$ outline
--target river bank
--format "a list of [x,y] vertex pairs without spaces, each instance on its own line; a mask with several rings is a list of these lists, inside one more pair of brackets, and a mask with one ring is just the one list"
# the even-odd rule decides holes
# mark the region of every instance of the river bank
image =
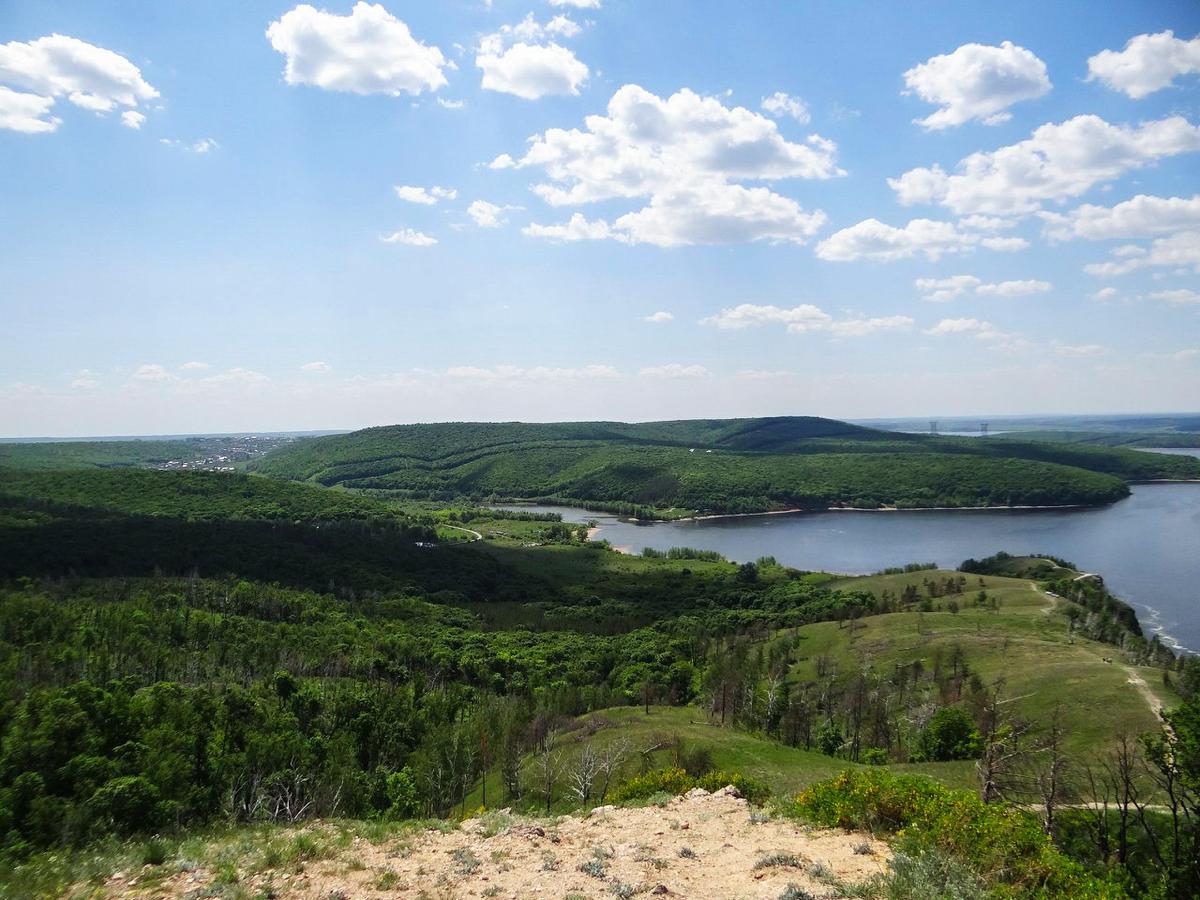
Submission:
[[1102,572],[1111,591],[1137,608],[1148,630],[1183,648],[1200,651],[1200,591],[1195,561],[1200,550],[1200,483],[1170,482],[1134,486],[1130,497],[1104,507],[881,510],[835,510],[841,512],[884,512],[888,515],[820,515],[777,511],[641,523],[571,507],[540,507],[577,524],[596,522],[589,536],[638,553],[645,546],[664,551],[676,546],[713,550],[738,563],[773,555],[780,563],[800,569],[866,574],[915,562],[932,562],[952,570],[967,558],[984,558],[1002,550],[1021,555],[1048,554],[1073,561],[1081,570]]

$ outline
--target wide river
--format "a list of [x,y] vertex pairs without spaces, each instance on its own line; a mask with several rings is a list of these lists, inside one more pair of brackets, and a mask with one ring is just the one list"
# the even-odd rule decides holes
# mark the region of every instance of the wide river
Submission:
[[933,562],[952,569],[968,558],[983,558],[1003,549],[1013,554],[1046,553],[1074,562],[1081,569],[1103,575],[1110,590],[1139,608],[1139,617],[1148,631],[1157,631],[1173,645],[1200,652],[1200,483],[1134,485],[1132,496],[1108,507],[1075,510],[843,511],[750,516],[641,524],[607,514],[566,507],[521,507],[561,513],[565,521],[598,523],[597,539],[607,539],[614,547],[638,554],[645,546],[663,550],[679,546],[716,550],[732,560],[746,561],[769,555],[787,566],[860,575],[912,562]]

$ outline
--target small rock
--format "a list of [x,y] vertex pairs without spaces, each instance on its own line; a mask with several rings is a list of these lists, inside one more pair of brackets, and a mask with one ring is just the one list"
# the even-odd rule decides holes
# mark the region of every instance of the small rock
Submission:
[[706,790],[698,787],[690,790],[684,795],[685,799],[700,799],[709,796],[709,792]]
[[611,805],[606,805],[594,808],[589,812],[589,817],[591,817],[610,813],[615,810],[615,806]]
[[670,893],[669,889],[663,884],[658,884],[652,889],[650,893],[656,895],[664,895]]
[[686,822],[685,822],[680,825],[680,829],[683,830],[689,830],[690,828],[690,824]]
[[728,797],[739,799],[743,798],[740,792],[734,785],[727,785],[716,792],[715,796]]

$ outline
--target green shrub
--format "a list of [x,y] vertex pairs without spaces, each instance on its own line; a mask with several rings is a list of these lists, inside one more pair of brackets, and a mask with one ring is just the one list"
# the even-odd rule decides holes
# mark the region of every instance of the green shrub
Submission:
[[169,855],[169,849],[163,841],[157,838],[152,838],[145,843],[142,848],[142,865],[158,866],[163,864],[167,859]]
[[964,866],[953,859],[934,851],[919,849],[910,854],[899,849],[890,862],[890,874],[887,879],[884,895],[888,900],[909,900],[913,898],[946,898],[950,900],[986,900],[988,893],[981,880]]
[[770,788],[763,782],[755,778],[737,773],[728,773],[720,771],[711,771],[697,777],[691,776],[683,768],[674,767],[641,774],[623,783],[611,795],[614,802],[619,803],[646,799],[657,793],[680,795],[694,788],[700,788],[713,793],[728,785],[733,785],[748,802],[760,805],[770,797]]
[[401,770],[388,774],[386,781],[386,792],[389,803],[389,807],[386,812],[386,817],[392,820],[403,820],[415,817],[419,811],[420,805],[418,788],[410,768],[406,766]]
[[917,748],[913,761],[943,761],[967,759],[978,759],[982,750],[982,736],[967,712],[958,707],[944,707],[935,713],[920,734]]
[[618,803],[644,799],[656,793],[663,792],[675,795],[683,794],[695,786],[695,779],[678,766],[665,769],[652,771],[634,777],[621,784],[613,792],[610,799]]
[[797,796],[790,810],[793,815],[819,825],[899,835],[911,859],[927,851],[964,867],[1003,896],[1025,897],[1104,898],[1125,896],[1119,888],[1088,875],[1083,868],[1055,849],[1034,816],[1014,807],[984,803],[973,793],[951,789],[922,777],[893,774],[885,770],[848,771],[834,779],[811,787]]
[[114,830],[128,834],[153,828],[159,823],[160,796],[156,787],[143,776],[124,776],[109,780],[93,794],[88,803],[91,812],[97,818],[111,823]]
[[845,738],[838,726],[831,722],[825,722],[818,728],[815,739],[817,748],[826,755],[833,756],[841,749],[845,742]]

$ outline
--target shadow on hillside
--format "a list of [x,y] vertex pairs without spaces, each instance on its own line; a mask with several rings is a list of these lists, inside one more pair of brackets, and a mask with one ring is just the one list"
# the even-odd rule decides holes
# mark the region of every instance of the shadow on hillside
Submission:
[[81,507],[37,505],[38,521],[20,517],[32,507],[15,498],[0,498],[0,577],[36,576],[135,577],[156,575],[242,578],[325,592],[418,592],[436,600],[512,601],[533,599],[550,593],[547,585],[534,575],[520,573],[493,557],[466,547],[420,548],[404,529],[350,520],[305,523],[271,520],[190,521],[176,518],[127,515]]

